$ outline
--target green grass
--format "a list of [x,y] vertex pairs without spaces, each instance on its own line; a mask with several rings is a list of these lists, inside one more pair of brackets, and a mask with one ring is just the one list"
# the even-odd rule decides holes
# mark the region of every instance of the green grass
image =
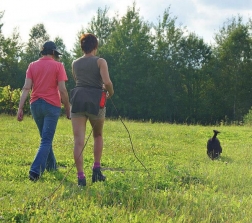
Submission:
[[[92,145],[93,141],[92,136],[88,141],[84,153],[84,163],[87,180],[87,186],[81,189],[77,187],[76,174],[73,158],[73,140],[71,122],[62,117],[59,121],[54,141],[54,150],[60,170],[56,172],[45,172],[41,180],[35,183],[28,181],[28,172],[39,145],[39,136],[34,121],[29,117],[25,117],[24,122],[17,122],[15,117],[0,115],[0,132],[1,136],[0,145],[0,222],[121,222],[141,223],[150,222],[231,222],[252,222],[252,150],[252,128],[244,126],[222,126],[174,125],[166,123],[144,123],[125,121],[132,138],[133,145],[137,156],[147,168],[148,173],[134,156],[127,131],[120,121],[107,120],[104,129],[104,150],[101,164],[105,168],[104,173],[107,177],[107,182],[91,184],[91,169],[93,161]],[[223,150],[223,154],[219,160],[211,161],[206,154],[206,142],[213,134],[212,130],[216,128],[222,132],[219,136]],[[90,125],[88,125],[87,136],[91,130]]]

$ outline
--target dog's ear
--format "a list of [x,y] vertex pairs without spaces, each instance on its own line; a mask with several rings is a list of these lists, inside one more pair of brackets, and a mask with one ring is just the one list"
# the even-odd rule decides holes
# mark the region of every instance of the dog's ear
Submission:
[[217,130],[213,130],[213,131],[215,134],[219,134],[221,132]]

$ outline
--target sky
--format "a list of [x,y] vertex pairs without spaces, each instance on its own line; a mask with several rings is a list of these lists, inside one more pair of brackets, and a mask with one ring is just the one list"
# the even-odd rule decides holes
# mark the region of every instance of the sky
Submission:
[[51,40],[58,36],[62,39],[68,50],[71,50],[76,42],[77,34],[82,28],[86,28],[93,17],[97,15],[98,8],[105,9],[106,6],[109,10],[109,16],[112,18],[117,12],[120,17],[125,15],[128,7],[132,7],[134,1],[136,4],[136,9],[138,9],[140,17],[145,21],[157,24],[159,18],[162,18],[164,11],[169,8],[171,18],[176,18],[176,25],[186,27],[189,32],[193,32],[198,36],[204,39],[205,42],[210,44],[214,43],[214,36],[229,18],[240,16],[243,18],[243,22],[247,23],[252,16],[252,0],[134,0],[81,0],[45,0],[41,1],[33,0],[0,0],[0,11],[4,11],[4,15],[0,22],[3,23],[2,32],[5,37],[10,37],[16,27],[20,34],[22,42],[27,42],[29,38],[29,34],[32,27],[40,23],[44,24],[46,30],[49,35]]

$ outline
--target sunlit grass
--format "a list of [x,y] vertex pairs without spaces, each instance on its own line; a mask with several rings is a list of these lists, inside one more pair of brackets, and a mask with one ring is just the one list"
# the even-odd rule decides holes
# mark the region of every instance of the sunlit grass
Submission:
[[[107,182],[91,184],[91,169],[93,161],[92,145],[94,140],[90,137],[84,151],[84,165],[87,178],[87,186],[81,189],[77,187],[76,174],[72,153],[73,141],[71,122],[62,117],[59,121],[54,141],[54,149],[59,167],[59,171],[50,173],[46,172],[38,182],[34,183],[28,180],[28,172],[39,145],[39,136],[34,122],[30,117],[26,117],[23,122],[17,122],[15,117],[1,115],[0,120],[1,124],[0,157],[1,166],[0,171],[0,222],[250,222],[252,218],[252,183],[252,162],[251,141],[252,131],[250,127],[240,126],[222,126],[174,125],[166,123],[143,123],[128,121],[124,121],[130,133],[135,153],[144,165],[137,160],[133,153],[128,133],[120,121],[107,120],[104,129],[104,150],[102,160],[102,166],[107,177]],[[212,135],[215,128],[222,132],[219,136],[223,150],[223,154],[219,160],[211,161],[206,154],[206,142]],[[89,124],[87,131],[87,137],[91,130]]]

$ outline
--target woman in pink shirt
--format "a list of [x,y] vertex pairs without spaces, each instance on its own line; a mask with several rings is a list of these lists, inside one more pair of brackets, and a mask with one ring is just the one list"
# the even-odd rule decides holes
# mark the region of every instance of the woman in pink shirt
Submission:
[[25,83],[23,87],[18,110],[17,115],[17,121],[23,121],[23,107],[30,90],[32,90],[30,100],[30,104],[31,112],[39,131],[41,139],[39,148],[29,171],[29,179],[33,181],[38,180],[45,170],[51,171],[57,169],[55,157],[53,151],[52,144],[57,124],[61,111],[61,100],[65,108],[67,118],[70,119],[70,107],[68,93],[64,83],[67,81],[67,76],[63,64],[57,61],[61,54],[53,41],[48,41],[43,46],[41,53],[42,57],[36,61],[30,63],[26,72],[26,76]]

